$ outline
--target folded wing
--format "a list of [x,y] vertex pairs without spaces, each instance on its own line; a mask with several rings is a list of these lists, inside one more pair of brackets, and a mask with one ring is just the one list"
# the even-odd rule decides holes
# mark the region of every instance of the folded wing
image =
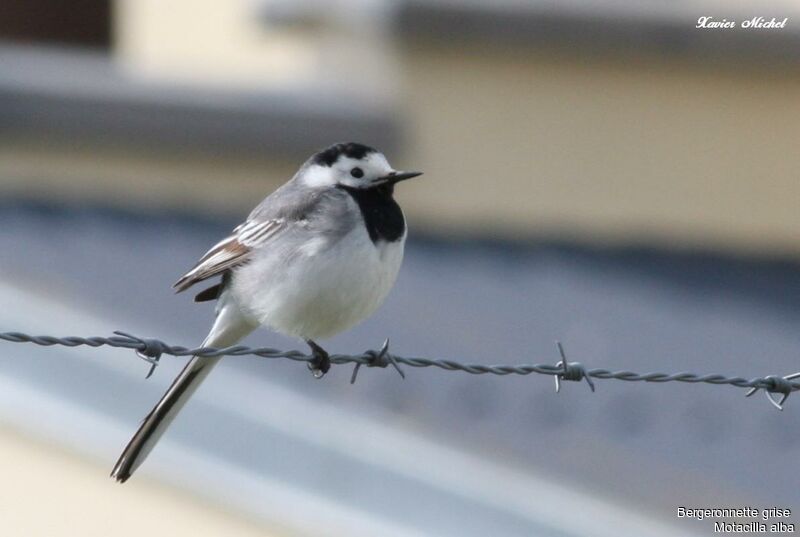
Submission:
[[237,227],[232,234],[215,245],[203,256],[194,267],[180,278],[173,286],[177,292],[184,291],[196,283],[223,273],[227,270],[247,262],[252,250],[262,245],[281,231],[284,227],[284,219],[272,219],[268,220],[250,220]]

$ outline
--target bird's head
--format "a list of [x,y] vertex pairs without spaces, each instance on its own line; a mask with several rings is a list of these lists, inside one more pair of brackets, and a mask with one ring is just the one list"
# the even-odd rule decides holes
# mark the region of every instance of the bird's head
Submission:
[[419,176],[422,172],[411,172],[399,171],[392,168],[384,155],[375,149],[362,144],[351,142],[335,144],[315,154],[308,160],[301,173],[299,179],[311,187],[328,187],[332,186],[350,189],[367,190],[386,186],[390,191],[394,184],[404,180]]

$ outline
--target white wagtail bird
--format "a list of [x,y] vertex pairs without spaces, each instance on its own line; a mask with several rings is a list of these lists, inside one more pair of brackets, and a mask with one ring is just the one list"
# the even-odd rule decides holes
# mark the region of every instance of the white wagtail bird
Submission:
[[[220,348],[234,345],[261,324],[284,335],[302,338],[312,348],[315,377],[323,375],[331,367],[328,355],[315,341],[348,329],[372,314],[385,298],[394,283],[401,264],[407,231],[403,213],[393,196],[395,184],[422,174],[393,170],[384,155],[372,148],[358,143],[340,143],[313,155],[290,180],[262,201],[233,233],[212,247],[195,266],[174,284],[177,293],[213,276],[222,275],[221,282],[197,294],[195,301],[217,300],[215,321],[202,346]],[[125,482],[142,463],[179,411],[221,358],[193,356],[145,419],[122,453],[111,474],[118,482]]]

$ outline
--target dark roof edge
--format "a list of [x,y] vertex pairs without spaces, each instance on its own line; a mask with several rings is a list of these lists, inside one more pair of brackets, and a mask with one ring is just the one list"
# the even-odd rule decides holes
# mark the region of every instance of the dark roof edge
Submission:
[[0,137],[34,137],[38,141],[74,144],[93,143],[161,151],[192,150],[238,154],[304,156],[339,139],[367,140],[387,150],[398,147],[399,129],[394,116],[379,107],[371,108],[356,100],[310,90],[305,92],[231,91],[152,83],[127,76],[107,55],[85,50],[63,50],[0,44]]

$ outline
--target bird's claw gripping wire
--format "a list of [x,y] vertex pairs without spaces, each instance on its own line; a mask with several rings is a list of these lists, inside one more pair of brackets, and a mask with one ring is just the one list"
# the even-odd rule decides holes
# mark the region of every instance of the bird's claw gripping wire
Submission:
[[562,367],[562,371],[554,375],[555,383],[556,393],[560,392],[562,380],[577,381],[586,380],[592,392],[595,392],[595,386],[590,376],[588,376],[582,364],[578,362],[568,362],[561,341],[556,342],[561,357],[560,361],[556,363],[556,367]]
[[[764,378],[764,380],[770,383],[770,386],[764,387],[766,397],[774,407],[781,411],[784,409],[783,405],[793,390],[792,385],[790,381],[800,377],[800,372],[782,377],[772,375]],[[754,395],[762,387],[752,387],[746,394],[746,398]],[[773,396],[772,393],[782,393],[780,400],[776,401]]]
[[164,343],[158,340],[152,339],[143,339],[121,331],[115,331],[114,333],[138,343],[138,347],[134,349],[137,356],[141,359],[150,364],[150,368],[145,378],[146,379],[150,378],[159,364],[161,356],[165,349]]
[[[365,352],[365,355],[369,356],[370,360],[366,365],[369,367],[379,367],[384,368],[391,364],[397,371],[404,380],[405,378],[405,372],[400,368],[399,364],[393,355],[388,351],[389,347],[389,339],[387,338],[379,351],[370,350]],[[352,374],[350,383],[354,384],[357,378],[358,373],[362,363],[360,362],[356,362]]]
[[330,357],[327,351],[326,351],[312,340],[307,340],[306,342],[312,350],[312,358],[307,364],[308,367],[312,374],[316,379],[320,379],[329,371],[331,364]]

